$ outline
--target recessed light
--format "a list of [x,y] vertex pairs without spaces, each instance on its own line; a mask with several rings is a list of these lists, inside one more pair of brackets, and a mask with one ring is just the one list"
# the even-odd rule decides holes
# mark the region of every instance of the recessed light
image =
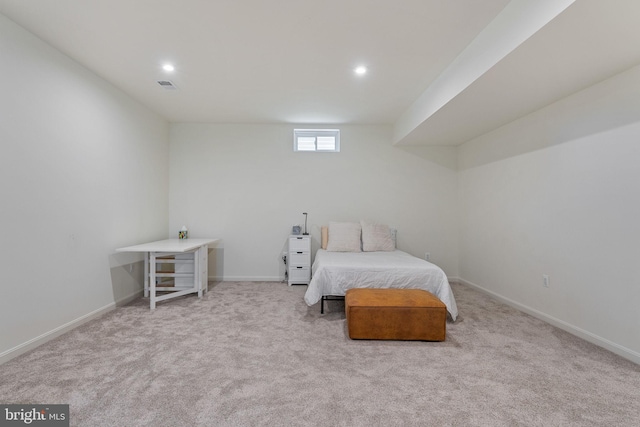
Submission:
[[171,64],[164,64],[162,68],[163,68],[164,71],[169,72],[173,72],[175,69],[175,67]]
[[354,69],[355,74],[359,75],[363,75],[367,73],[367,68],[364,66],[359,66]]

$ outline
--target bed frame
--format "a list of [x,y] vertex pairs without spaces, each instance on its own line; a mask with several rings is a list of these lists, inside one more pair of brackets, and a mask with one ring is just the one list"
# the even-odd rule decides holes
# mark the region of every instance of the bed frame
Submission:
[[345,298],[345,296],[329,295],[323,295],[321,298],[321,314],[324,314],[324,302],[327,301],[338,301],[342,300],[342,302]]

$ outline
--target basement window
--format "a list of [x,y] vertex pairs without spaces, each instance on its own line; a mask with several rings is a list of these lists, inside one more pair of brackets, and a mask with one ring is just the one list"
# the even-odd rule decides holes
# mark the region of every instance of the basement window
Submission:
[[294,151],[321,152],[340,152],[340,130],[336,129],[294,129]]

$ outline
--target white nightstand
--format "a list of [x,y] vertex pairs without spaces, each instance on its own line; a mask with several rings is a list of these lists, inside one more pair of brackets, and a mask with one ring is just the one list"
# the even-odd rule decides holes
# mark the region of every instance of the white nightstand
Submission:
[[288,284],[309,284],[311,276],[311,240],[309,235],[291,235],[289,238],[288,261]]

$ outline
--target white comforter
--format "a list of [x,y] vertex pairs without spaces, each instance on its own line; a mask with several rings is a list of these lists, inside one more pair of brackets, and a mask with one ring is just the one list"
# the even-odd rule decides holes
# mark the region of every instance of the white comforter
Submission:
[[352,288],[387,288],[420,289],[426,290],[438,297],[446,306],[449,313],[455,322],[458,313],[456,303],[445,273],[438,266],[399,250],[391,252],[328,252],[319,248],[312,267],[312,279],[309,285],[304,298],[307,305],[311,306],[319,302],[323,295],[344,296],[347,289]]

